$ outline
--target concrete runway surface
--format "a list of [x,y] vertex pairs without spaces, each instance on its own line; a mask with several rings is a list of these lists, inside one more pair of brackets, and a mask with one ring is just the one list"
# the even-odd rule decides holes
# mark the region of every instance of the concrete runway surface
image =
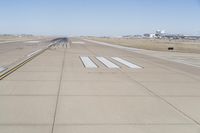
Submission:
[[200,133],[200,69],[197,67],[161,59],[146,55],[139,52],[129,51],[123,49],[111,47],[74,38],[70,48],[64,48],[62,41],[57,43],[60,44],[52,47],[26,64],[10,75],[0,81],[0,132],[5,133],[101,133],[194,133]]
[[30,41],[25,40],[23,41],[10,41],[12,42],[7,41],[7,43],[3,42],[0,43],[0,67],[4,67],[6,68],[13,65],[15,63],[19,61],[23,58],[36,51],[40,49],[42,49],[48,45],[50,40],[44,39],[36,39],[38,40]]

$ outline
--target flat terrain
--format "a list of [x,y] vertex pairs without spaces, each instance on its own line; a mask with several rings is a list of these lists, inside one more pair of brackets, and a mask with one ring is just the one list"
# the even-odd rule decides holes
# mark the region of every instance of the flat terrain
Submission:
[[168,47],[174,47],[174,50],[177,52],[194,53],[200,53],[200,40],[193,41],[191,40],[173,40],[155,39],[134,39],[116,38],[103,38],[91,37],[88,39],[110,43],[114,44],[119,45],[136,48],[144,49],[148,50],[161,51],[168,51]]
[[13,36],[15,35],[6,36],[0,35],[0,43],[13,42],[21,41],[36,40],[45,39],[49,39],[53,37],[41,36]]
[[6,67],[6,68],[12,65],[21,60],[28,55],[37,50],[42,49],[48,45],[51,39],[52,38],[44,37],[8,37],[0,36],[0,67]]
[[133,50],[129,50],[107,46],[97,43],[76,39],[72,39],[72,44],[70,48],[58,47],[54,47],[49,49],[7,77],[0,81],[0,132],[5,133],[104,133],[170,133],[200,133],[200,68],[154,57]]

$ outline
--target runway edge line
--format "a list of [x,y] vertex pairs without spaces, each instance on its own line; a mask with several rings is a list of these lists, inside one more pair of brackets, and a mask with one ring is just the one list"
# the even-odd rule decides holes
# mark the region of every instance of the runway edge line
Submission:
[[0,80],[4,79],[6,77],[21,67],[32,60],[36,57],[43,53],[44,52],[51,47],[52,44],[51,44],[47,46],[47,48],[42,49],[34,54],[23,60],[12,67],[7,69],[1,73],[0,74]]

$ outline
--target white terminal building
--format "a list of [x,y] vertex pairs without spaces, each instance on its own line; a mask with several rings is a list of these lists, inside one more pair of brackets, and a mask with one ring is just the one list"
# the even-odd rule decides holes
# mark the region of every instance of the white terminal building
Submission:
[[163,36],[164,34],[165,36],[165,31],[163,30],[157,30],[156,33],[148,33],[144,34],[144,37],[149,38],[159,38]]

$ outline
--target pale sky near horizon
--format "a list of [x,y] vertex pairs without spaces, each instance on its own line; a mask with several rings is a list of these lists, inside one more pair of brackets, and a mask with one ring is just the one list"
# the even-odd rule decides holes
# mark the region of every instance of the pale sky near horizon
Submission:
[[115,36],[136,34],[151,33],[159,29],[164,30],[168,33],[177,33],[193,35],[200,35],[200,0],[4,0],[0,0],[0,34],[25,34],[48,35],[86,35],[109,36]]

